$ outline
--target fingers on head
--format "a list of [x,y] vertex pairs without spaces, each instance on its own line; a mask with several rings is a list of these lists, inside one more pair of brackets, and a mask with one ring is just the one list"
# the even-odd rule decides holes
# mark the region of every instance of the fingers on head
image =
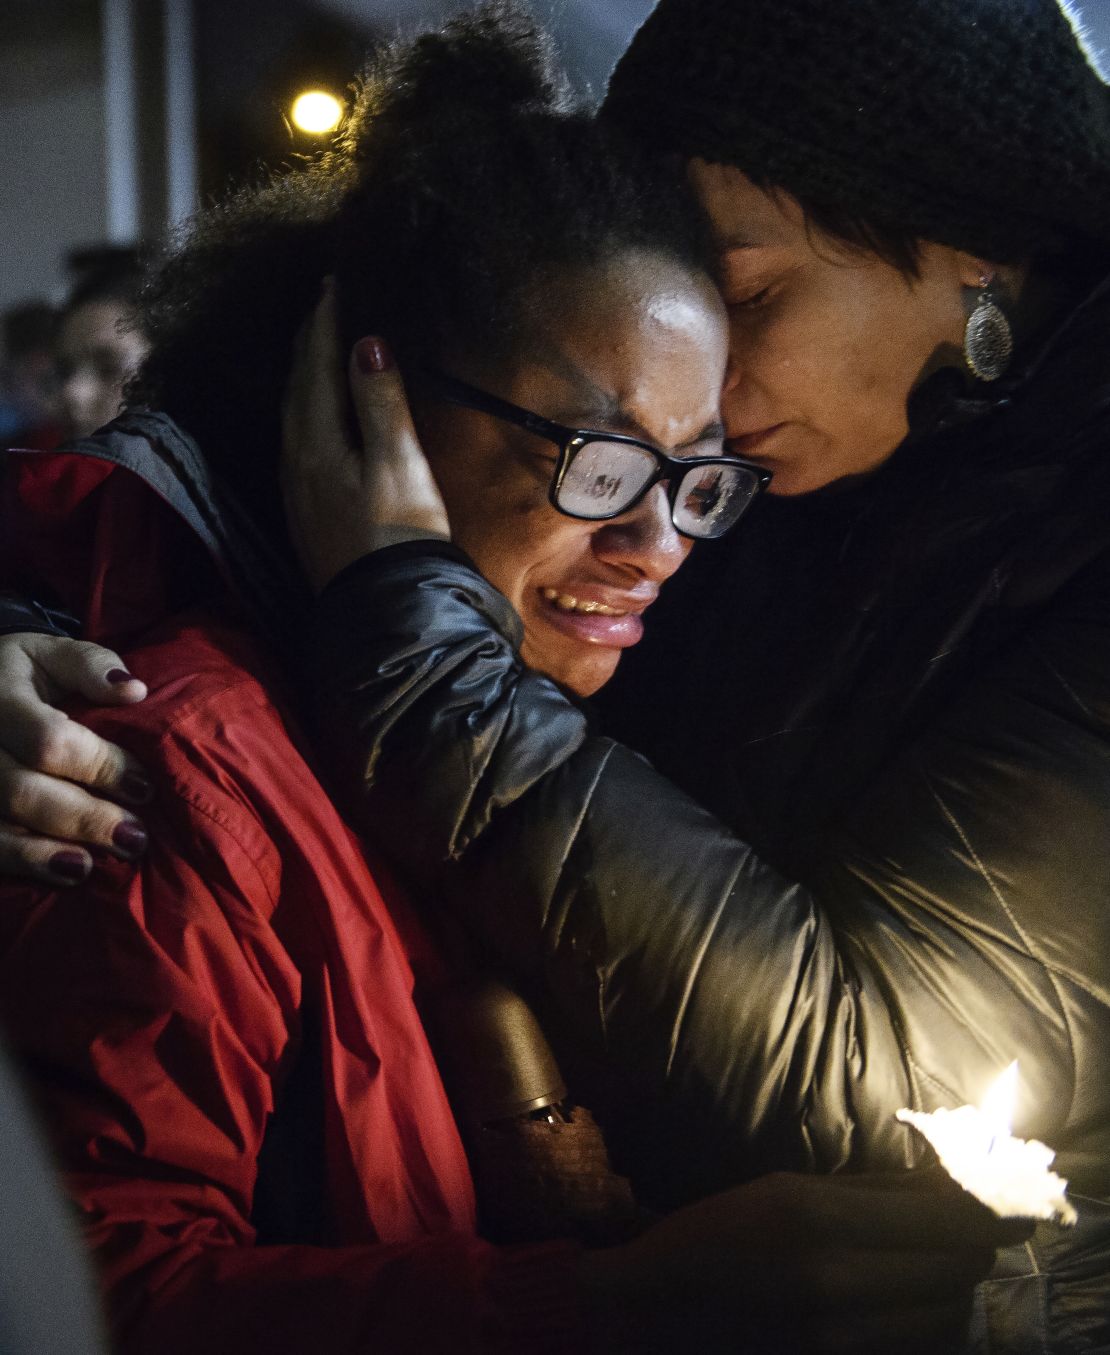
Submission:
[[338,321],[333,279],[324,278],[320,296],[311,314],[302,323],[294,342],[294,368],[304,377],[306,365],[318,376],[322,372],[333,373],[340,368],[340,354],[338,334]]
[[319,458],[344,449],[342,421],[347,399],[334,293],[325,280],[320,299],[312,313],[302,324],[295,342],[291,369],[282,400],[283,472],[287,474],[302,464],[317,463]]
[[334,277],[330,275],[323,279],[320,296],[312,316],[312,325],[320,354],[332,368],[338,365],[339,354],[338,321]]
[[[388,342],[377,336],[365,336],[352,347],[348,363],[348,378],[354,403],[361,422],[364,418],[364,411],[388,413],[395,418],[407,420],[408,408],[404,387]],[[364,434],[371,431],[364,426]]]

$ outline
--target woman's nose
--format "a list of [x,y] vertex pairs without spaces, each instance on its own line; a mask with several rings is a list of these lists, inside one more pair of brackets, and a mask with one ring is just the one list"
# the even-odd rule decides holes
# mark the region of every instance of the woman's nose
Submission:
[[663,484],[656,484],[635,507],[612,521],[599,524],[592,538],[594,553],[606,562],[634,570],[638,574],[659,583],[668,579],[684,561],[692,545],[691,541],[678,533],[673,524],[670,504]]
[[734,344],[730,344],[721,391],[722,400],[739,385],[741,377],[741,369],[739,357]]
[[733,346],[730,350],[720,396],[720,410],[727,438],[751,426],[753,409],[761,403],[758,387],[753,379],[752,364],[742,361]]

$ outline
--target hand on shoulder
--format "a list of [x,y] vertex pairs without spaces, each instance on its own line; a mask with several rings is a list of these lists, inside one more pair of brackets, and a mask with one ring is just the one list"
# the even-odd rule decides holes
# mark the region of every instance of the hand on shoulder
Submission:
[[0,875],[13,875],[57,887],[75,884],[87,877],[93,863],[87,847],[101,848],[127,860],[140,853],[146,839],[139,819],[124,806],[140,806],[150,798],[151,788],[138,762],[120,747],[94,734],[60,708],[73,697],[106,706],[127,705],[145,699],[146,685],[129,675],[117,653],[97,645],[60,636],[31,633],[0,635]]

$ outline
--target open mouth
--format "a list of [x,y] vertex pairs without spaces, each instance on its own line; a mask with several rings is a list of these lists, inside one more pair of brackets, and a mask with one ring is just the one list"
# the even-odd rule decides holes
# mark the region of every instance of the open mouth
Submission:
[[622,649],[636,644],[643,635],[643,623],[639,613],[646,604],[635,601],[623,609],[595,598],[580,598],[575,594],[552,587],[542,587],[538,592],[540,613],[546,624],[580,643]]
[[597,615],[609,617],[616,617],[628,615],[627,611],[621,611],[598,601],[580,600],[572,595],[560,592],[553,588],[545,588],[541,590],[543,598],[555,605],[561,612],[571,612],[587,615]]

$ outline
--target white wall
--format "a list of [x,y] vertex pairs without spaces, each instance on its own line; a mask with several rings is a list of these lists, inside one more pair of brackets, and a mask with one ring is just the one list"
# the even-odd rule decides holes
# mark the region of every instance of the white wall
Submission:
[[70,43],[56,45],[46,42],[0,45],[0,231],[0,311],[17,301],[45,296],[58,300],[66,285],[60,261],[68,249],[101,240],[105,233],[103,108],[98,51]]

